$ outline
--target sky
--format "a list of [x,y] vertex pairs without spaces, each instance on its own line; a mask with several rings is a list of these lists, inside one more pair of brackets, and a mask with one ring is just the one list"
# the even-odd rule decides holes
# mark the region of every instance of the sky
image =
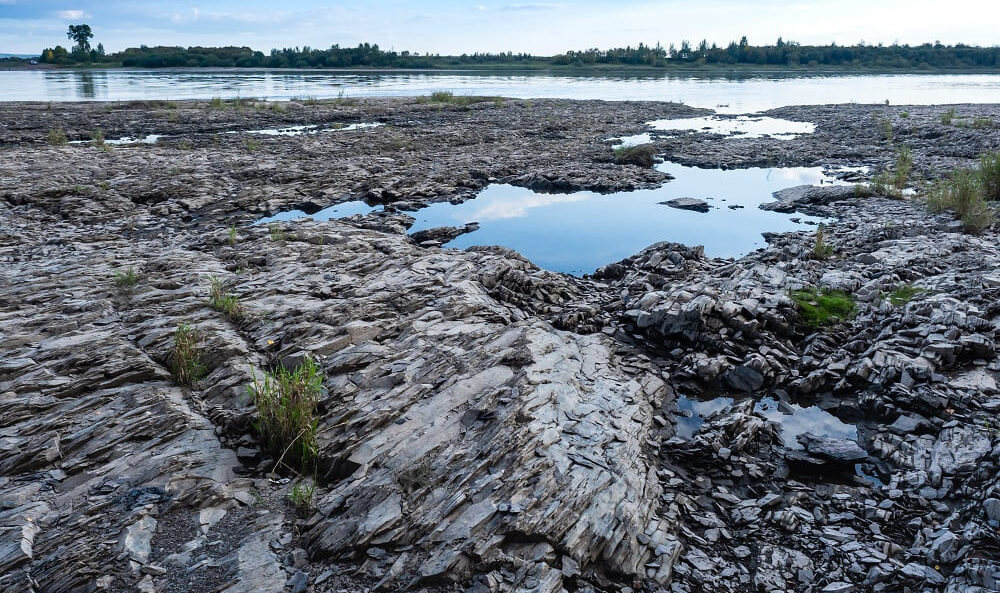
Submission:
[[72,45],[65,35],[69,24],[88,23],[96,34],[91,43],[102,42],[108,52],[141,45],[246,45],[258,50],[307,45],[316,48],[372,42],[385,49],[448,54],[509,51],[551,55],[574,49],[621,47],[627,45],[708,41],[724,45],[746,34],[751,44],[772,44],[779,37],[805,44],[905,43],[914,44],[936,41],[991,46],[1000,44],[996,0],[950,0],[945,6],[938,0],[851,0],[810,2],[802,0],[753,1],[743,0],[602,0],[534,2],[530,0],[417,1],[389,0],[343,0],[332,2],[297,0],[0,0],[0,53],[38,54],[45,47]]

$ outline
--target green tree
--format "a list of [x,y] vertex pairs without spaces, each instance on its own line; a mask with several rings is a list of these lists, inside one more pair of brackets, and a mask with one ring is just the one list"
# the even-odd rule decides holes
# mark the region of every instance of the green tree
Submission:
[[86,24],[81,24],[79,25],[69,25],[67,33],[67,37],[76,42],[77,46],[81,52],[89,52],[91,48],[89,41],[94,35],[90,26]]

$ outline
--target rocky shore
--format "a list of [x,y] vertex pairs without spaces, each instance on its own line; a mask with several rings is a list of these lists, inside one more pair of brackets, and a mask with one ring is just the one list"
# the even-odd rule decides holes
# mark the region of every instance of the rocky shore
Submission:
[[[657,170],[615,163],[610,138],[639,133],[650,120],[704,115],[705,111],[667,103],[489,100],[454,105],[407,98],[349,101],[262,103],[2,104],[0,113],[0,592],[188,592],[523,591],[527,592],[910,591],[982,592],[1000,590],[1000,391],[997,387],[1000,256],[996,229],[967,235],[950,214],[932,214],[916,201],[864,195],[837,186],[780,191],[773,208],[826,217],[829,253],[817,258],[813,232],[767,235],[768,246],[737,260],[707,258],[699,247],[662,242],[580,278],[544,271],[509,249],[479,246],[462,251],[439,246],[474,226],[407,234],[416,210],[433,202],[469,200],[492,182],[554,192],[584,189],[609,193],[669,183]],[[650,137],[663,158],[696,166],[817,165],[886,168],[899,141],[912,147],[915,175],[934,178],[1000,144],[1000,107],[955,106],[976,127],[944,124],[945,108],[845,105],[783,108],[770,116],[816,123],[816,132],[791,139],[723,138],[699,132],[657,132]],[[323,379],[316,429],[318,463],[307,481],[286,470],[260,440],[249,385],[266,371],[294,367],[308,357],[319,363]],[[837,290],[850,296],[854,313],[830,325],[809,326],[792,297],[797,290]],[[385,210],[341,220],[252,225],[263,215],[362,199]],[[206,373],[191,389],[171,375],[171,351],[179,325],[197,327]],[[856,428],[856,439],[830,435],[811,423],[789,437],[801,409]],[[57,128],[71,141],[164,135],[153,143],[106,146],[49,143]],[[212,279],[241,304],[237,315],[209,305]],[[695,418],[681,401],[721,402]],[[297,488],[316,483],[306,501]]]

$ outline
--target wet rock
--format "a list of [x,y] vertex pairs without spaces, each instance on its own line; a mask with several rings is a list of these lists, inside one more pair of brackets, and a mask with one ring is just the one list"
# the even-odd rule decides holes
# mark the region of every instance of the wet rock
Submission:
[[805,433],[797,436],[798,440],[810,454],[819,456],[825,459],[841,463],[853,463],[867,458],[867,452],[858,445],[856,441],[851,440],[817,436],[810,433]]
[[659,203],[675,208],[705,213],[710,210],[709,204],[703,200],[692,198],[681,197]]

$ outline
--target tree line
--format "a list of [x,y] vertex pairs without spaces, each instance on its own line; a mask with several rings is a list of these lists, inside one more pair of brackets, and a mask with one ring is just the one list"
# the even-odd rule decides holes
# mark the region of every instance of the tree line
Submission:
[[946,68],[955,69],[1000,68],[1000,47],[981,47],[962,44],[944,45],[938,42],[918,45],[870,45],[863,42],[850,46],[843,46],[832,43],[828,45],[804,45],[779,38],[774,45],[752,46],[744,35],[739,42],[733,42],[723,48],[704,40],[695,45],[683,40],[679,48],[672,44],[666,49],[660,45],[619,48],[607,50],[592,49],[568,52],[552,57],[554,64],[579,65],[603,64],[665,66],[672,63],[699,65],[712,64],[741,64],[796,67],[841,66],[880,68]]
[[527,53],[480,53],[445,56],[382,49],[376,44],[362,43],[355,47],[332,46],[326,49],[303,47],[272,49],[268,54],[245,47],[202,47],[142,46],[107,55],[101,44],[91,49],[92,29],[86,24],[70,26],[66,36],[77,43],[69,49],[59,46],[44,49],[39,59],[45,63],[64,65],[104,64],[146,68],[185,67],[320,68],[371,67],[382,68],[433,68],[469,65],[582,66],[605,65],[667,67],[671,65],[744,65],[802,67],[826,66],[898,69],[959,69],[1000,68],[1000,47],[983,47],[960,44],[870,45],[863,42],[855,45],[804,45],[779,38],[774,45],[751,46],[745,36],[723,48],[704,40],[695,45],[683,40],[678,48],[672,43],[666,48],[660,45],[572,51],[549,57],[534,56]]

